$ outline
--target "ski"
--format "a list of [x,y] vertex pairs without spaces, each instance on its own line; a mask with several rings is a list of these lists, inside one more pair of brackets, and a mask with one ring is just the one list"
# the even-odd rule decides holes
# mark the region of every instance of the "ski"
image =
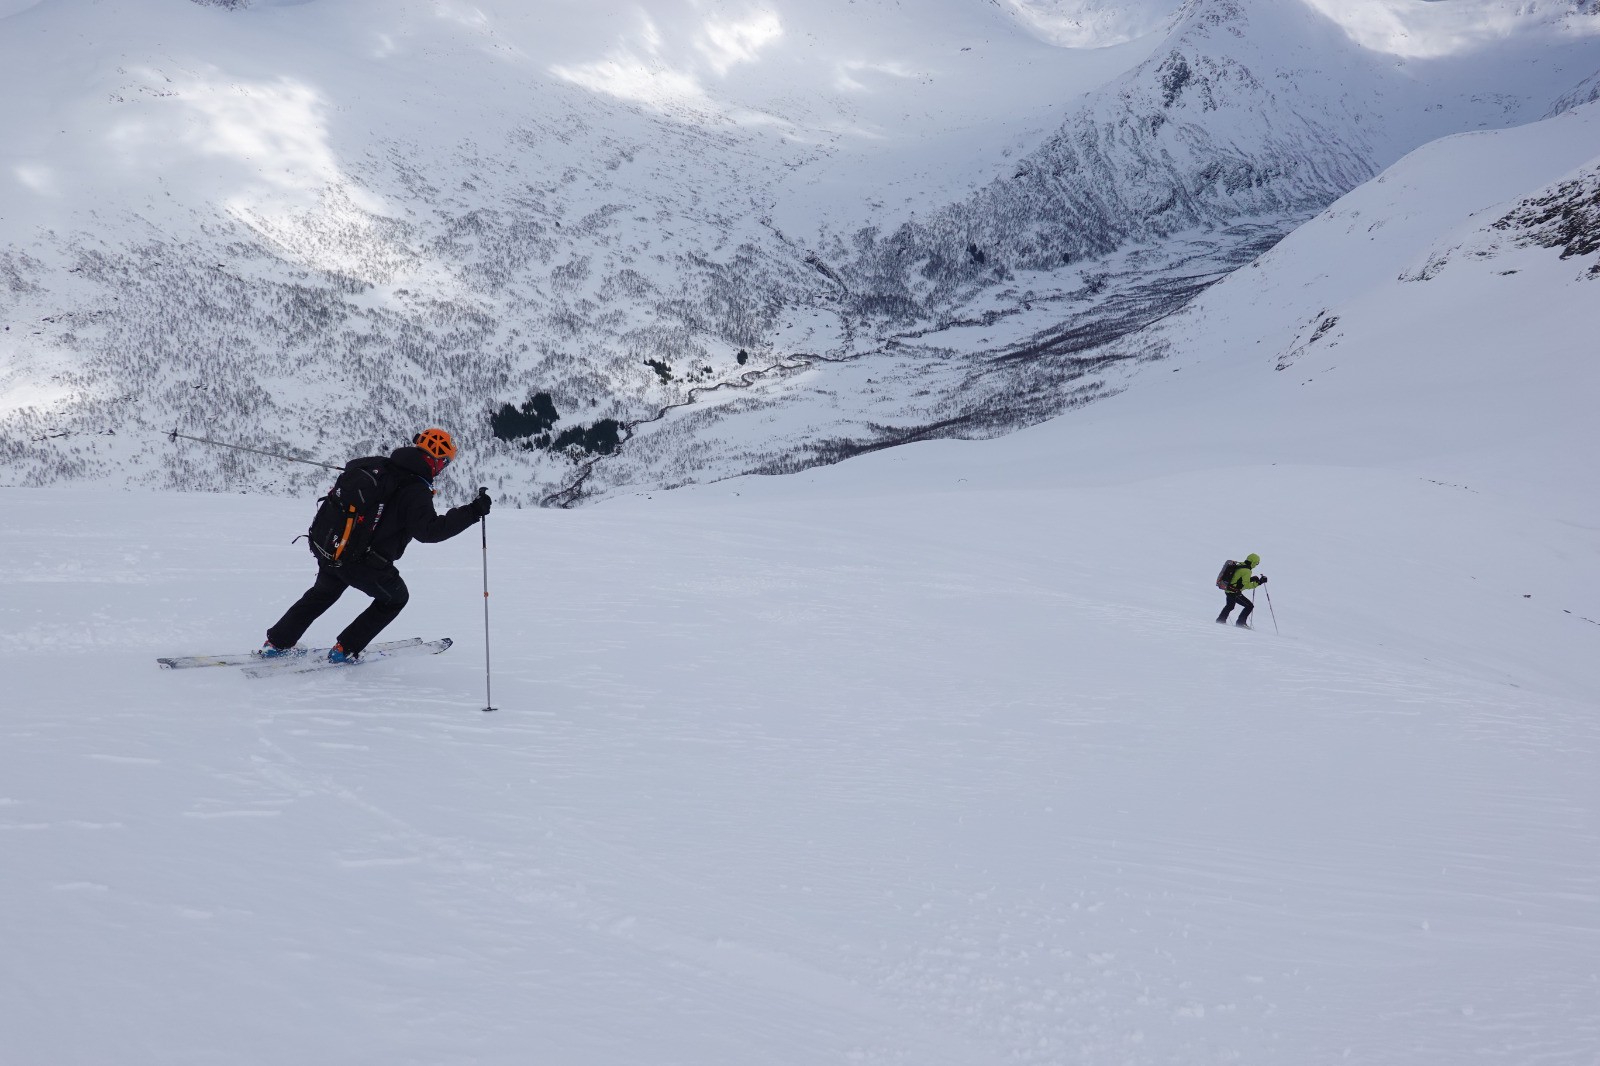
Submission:
[[[295,660],[307,656],[326,657],[330,648],[302,648],[296,647],[282,656],[267,659],[254,652],[214,655],[201,655],[157,658],[158,666],[163,669],[183,669],[218,666],[243,666]],[[374,644],[368,650],[386,652],[423,643],[419,636],[400,640]]]
[[263,660],[254,665],[245,666],[242,672],[249,678],[261,678],[359,666],[380,660],[408,654],[439,654],[449,649],[454,642],[450,637],[424,641],[419,639],[403,642],[397,647],[379,644],[370,645],[356,662],[330,662],[326,657],[326,649],[319,655],[313,651],[300,656]]

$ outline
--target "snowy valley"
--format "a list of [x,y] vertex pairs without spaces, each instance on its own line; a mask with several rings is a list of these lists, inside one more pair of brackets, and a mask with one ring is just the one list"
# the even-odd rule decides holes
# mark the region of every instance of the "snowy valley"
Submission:
[[[321,459],[377,449],[398,424],[445,423],[470,442],[469,477],[524,505],[804,467],[908,440],[999,435],[1096,398],[1115,387],[1106,370],[1162,354],[1139,333],[1408,150],[1449,133],[1521,124],[1579,100],[1599,61],[1593,15],[1580,5],[1449,4],[1355,5],[1197,0],[1167,9],[1078,4],[860,3],[846,17],[806,5],[691,4],[546,12],[426,3],[172,4],[12,3],[0,40],[5,96],[49,105],[10,113],[0,165],[11,185],[0,227],[0,455],[12,484],[91,480],[181,488],[307,492],[316,472],[202,447],[171,447],[164,433],[218,434]],[[494,422],[540,401],[557,417]]]

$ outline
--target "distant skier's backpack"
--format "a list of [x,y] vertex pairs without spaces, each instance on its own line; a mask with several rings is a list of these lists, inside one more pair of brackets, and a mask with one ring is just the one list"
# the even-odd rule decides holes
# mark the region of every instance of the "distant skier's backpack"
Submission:
[[1216,584],[1219,589],[1226,591],[1236,591],[1236,587],[1233,582],[1234,575],[1245,564],[1231,559],[1225,562],[1217,577]]
[[335,566],[363,559],[367,554],[393,488],[393,480],[388,476],[390,461],[383,457],[369,457],[353,460],[347,464],[326,496],[322,497],[307,534],[312,552],[323,562]]

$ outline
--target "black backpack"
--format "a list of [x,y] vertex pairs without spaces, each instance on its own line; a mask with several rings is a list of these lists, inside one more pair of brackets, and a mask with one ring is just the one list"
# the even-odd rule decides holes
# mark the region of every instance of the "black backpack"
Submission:
[[1230,559],[1225,562],[1217,577],[1216,584],[1219,589],[1226,591],[1235,591],[1236,587],[1233,582],[1234,574],[1245,565],[1241,562]]
[[334,566],[363,559],[367,554],[389,498],[393,493],[394,479],[389,477],[390,461],[384,457],[367,457],[350,461],[339,475],[329,493],[321,498],[307,534],[313,554],[322,562]]

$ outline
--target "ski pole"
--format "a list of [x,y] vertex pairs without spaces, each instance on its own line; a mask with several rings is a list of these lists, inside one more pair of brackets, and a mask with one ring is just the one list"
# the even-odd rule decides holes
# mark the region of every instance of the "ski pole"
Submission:
[[343,470],[343,467],[236,444],[183,434],[174,429],[168,435],[169,441],[174,443],[180,438],[197,442],[256,454],[279,459],[311,465],[333,470]]
[[1270,594],[1270,591],[1263,589],[1265,593],[1269,607],[1269,612],[1274,623],[1275,634],[1282,635],[1277,624]]
[[[486,516],[481,516],[480,521],[482,553],[485,641],[485,668],[486,702],[482,710],[487,713],[497,710],[492,704],[492,694],[490,656],[489,598],[487,563],[487,536],[486,532],[487,520]],[[480,488],[480,496],[488,491],[486,486]]]

